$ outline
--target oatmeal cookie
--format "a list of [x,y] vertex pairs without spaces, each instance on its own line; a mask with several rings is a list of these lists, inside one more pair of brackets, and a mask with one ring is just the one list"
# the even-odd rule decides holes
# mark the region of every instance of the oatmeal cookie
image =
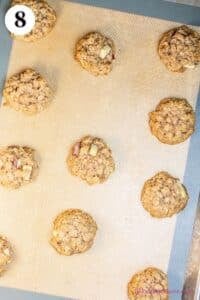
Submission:
[[149,300],[167,300],[169,299],[168,292],[168,283],[167,276],[165,273],[158,269],[153,267],[150,267],[146,269],[133,275],[133,276],[128,284],[128,296],[130,300],[138,300],[142,299]]
[[32,69],[26,69],[19,73],[12,76],[6,81],[5,86],[3,92],[4,100],[3,105],[8,106],[16,110],[24,113],[30,115],[36,114],[42,111],[47,108],[52,101],[53,93],[46,80],[38,73]]
[[107,180],[110,175],[115,169],[115,164],[112,155],[111,151],[103,140],[99,138],[90,136],[86,136],[74,144],[71,150],[67,160],[68,167],[73,176],[77,176],[86,181],[89,185],[100,183],[102,183]]
[[79,209],[70,209],[65,211],[58,215],[54,222],[54,224],[50,243],[56,250],[60,254],[69,256],[75,254],[82,253],[88,250],[93,244],[97,229],[97,225],[93,218],[87,213]]
[[189,197],[186,189],[177,178],[172,177],[171,175],[166,172],[159,172],[154,176],[150,179],[145,182],[142,192],[141,197],[141,201],[144,209],[148,211],[152,217],[161,218],[170,217],[184,209],[187,204]]
[[31,182],[37,176],[38,170],[38,164],[36,161],[34,156],[35,152],[32,148],[13,145],[1,148],[0,149],[0,184],[4,187],[11,189],[16,189],[26,184]]
[[91,73],[96,76],[101,75],[106,75],[112,70],[113,62],[115,58],[115,47],[113,41],[109,38],[105,36],[98,32],[91,32],[82,37],[77,43],[75,49],[75,59],[79,62],[82,67]]
[[149,114],[149,124],[152,134],[157,137],[157,139],[164,143],[172,145],[180,143],[184,141],[191,136],[195,129],[195,114],[191,106],[186,99],[172,98],[165,98],[158,104],[155,110]]
[[164,33],[159,42],[158,51],[160,58],[169,70],[173,72],[183,72],[189,68],[193,68],[200,63],[200,34],[187,26],[184,25],[179,27],[174,28]]
[[35,25],[33,29],[29,34],[22,36],[13,36],[18,39],[28,42],[33,42],[43,38],[49,34],[51,32],[55,25],[56,21],[56,14],[53,8],[48,4],[46,0],[13,0],[11,5],[25,5],[32,9],[35,15]]
[[13,250],[9,242],[5,236],[0,235],[0,276],[5,272],[12,261],[13,259]]

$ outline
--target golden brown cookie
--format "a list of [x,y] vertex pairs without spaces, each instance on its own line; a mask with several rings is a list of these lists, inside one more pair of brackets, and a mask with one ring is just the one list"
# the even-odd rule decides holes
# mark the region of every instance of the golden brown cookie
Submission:
[[50,244],[55,248],[57,252],[63,255],[67,255],[67,256],[84,252],[88,250],[93,244],[97,229],[97,225],[93,218],[87,213],[79,209],[68,209],[57,216],[56,220],[55,218]]
[[111,151],[103,140],[99,138],[91,136],[86,136],[74,144],[67,159],[68,167],[73,176],[77,176],[86,181],[89,185],[100,183],[102,183],[107,180],[110,175],[115,169],[115,164],[112,155]]
[[142,192],[141,197],[141,201],[144,209],[148,211],[152,217],[161,218],[170,217],[175,214],[179,213],[180,211],[184,209],[189,199],[188,194],[186,189],[177,178],[172,177],[171,175],[166,172],[159,172],[154,176],[150,179],[145,182]]
[[4,187],[11,189],[16,189],[24,185],[29,183],[34,180],[38,173],[38,164],[35,159],[35,150],[29,147],[25,147],[13,145],[9,146],[0,148],[0,184]]
[[113,62],[115,58],[115,47],[113,41],[109,38],[105,36],[98,32],[90,32],[81,38],[77,43],[75,49],[75,58],[79,63],[82,67],[91,73],[96,76],[101,75],[106,75],[112,70]]
[[195,129],[195,114],[193,109],[186,99],[172,98],[165,98],[158,104],[155,110],[149,114],[149,123],[152,134],[159,140],[163,143],[172,145],[180,143],[184,141],[191,136]]
[[56,21],[56,14],[53,8],[48,4],[46,0],[13,0],[11,5],[25,5],[32,9],[35,15],[35,25],[32,31],[28,34],[24,36],[14,36],[15,38],[28,42],[33,42],[43,38],[49,34],[51,32],[55,25]]
[[12,261],[13,259],[14,253],[13,255],[13,250],[10,243],[9,242],[5,236],[0,235],[0,276],[5,272]]
[[32,69],[26,69],[19,73],[12,76],[6,81],[5,86],[3,92],[4,100],[3,105],[8,106],[16,110],[24,113],[30,115],[36,114],[42,111],[47,108],[52,101],[53,93],[46,80],[38,73]]
[[187,26],[184,25],[179,27],[174,28],[164,33],[159,42],[158,51],[160,58],[165,65],[170,71],[175,72],[183,72],[189,68],[193,68],[200,63],[200,34]]
[[146,269],[133,275],[133,276],[128,284],[128,294],[129,300],[167,300],[169,299],[168,292],[168,284],[167,275],[163,272],[156,268],[150,267]]

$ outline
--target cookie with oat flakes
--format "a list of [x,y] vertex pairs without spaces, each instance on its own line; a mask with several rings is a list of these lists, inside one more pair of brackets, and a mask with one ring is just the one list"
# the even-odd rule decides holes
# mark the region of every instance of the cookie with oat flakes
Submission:
[[48,4],[46,0],[13,0],[12,2],[12,6],[15,5],[24,5],[30,8],[34,12],[35,16],[35,25],[32,31],[26,35],[22,36],[18,36],[12,35],[14,37],[18,39],[22,40],[26,42],[34,42],[45,37],[51,32],[55,25],[56,21],[56,14],[53,8]]
[[111,150],[103,140],[99,138],[91,136],[85,136],[79,141],[74,144],[67,159],[67,164],[70,171],[72,175],[77,176],[91,185],[93,184],[102,183],[108,179],[108,178],[115,169],[115,164],[113,159]]
[[9,265],[10,265],[13,260],[13,258],[14,254],[13,249],[10,243],[7,238],[1,235],[0,236],[0,276],[6,271]]
[[6,81],[3,93],[4,100],[2,105],[10,107],[16,110],[24,113],[28,115],[33,115],[38,113],[42,111],[48,107],[52,101],[53,93],[46,80],[39,73],[32,69],[28,68],[19,73],[12,76]]
[[149,300],[159,300],[157,299],[167,300],[169,299],[168,286],[168,282],[167,275],[162,271],[158,269],[153,267],[149,267],[144,270],[137,273],[133,275],[133,276],[128,284],[128,296],[129,300],[138,300],[142,299]]
[[172,145],[180,143],[187,139],[191,136],[195,129],[195,114],[191,106],[186,99],[174,98],[166,98],[161,100],[154,111],[149,114],[149,124],[152,134],[157,137],[157,139],[163,143]]
[[82,253],[88,250],[93,244],[97,229],[97,225],[93,218],[87,213],[79,209],[68,209],[57,216],[54,222],[52,233],[52,236],[50,242],[57,252],[63,255],[69,256],[75,254]]
[[160,218],[164,218],[173,216],[173,215],[178,213],[186,207],[189,198],[187,191],[184,185],[176,178],[172,177],[169,173],[165,172],[160,172],[145,182],[142,190],[141,197],[141,202],[145,210],[149,212],[152,217]]
[[16,189],[20,187],[33,181],[36,177],[38,173],[38,163],[35,158],[35,150],[29,147],[25,147],[14,145],[10,145],[12,146],[4,147],[0,148],[0,185],[7,188],[12,189]]
[[109,38],[98,32],[90,32],[81,38],[77,43],[75,49],[75,58],[83,68],[91,73],[96,76],[101,75],[107,75],[112,70],[113,62],[115,58],[115,47],[113,41]]
[[193,68],[200,64],[200,34],[196,31],[184,25],[179,27],[174,28],[164,33],[159,42],[158,49],[158,53],[162,61],[168,69],[173,72],[178,72],[180,73],[185,71],[189,68]]

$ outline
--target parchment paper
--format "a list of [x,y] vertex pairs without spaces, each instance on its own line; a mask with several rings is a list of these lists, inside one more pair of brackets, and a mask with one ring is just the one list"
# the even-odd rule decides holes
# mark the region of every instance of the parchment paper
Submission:
[[[195,107],[200,74],[199,70],[189,70],[182,74],[169,73],[159,59],[156,51],[158,39],[163,32],[177,25],[176,23],[59,1],[51,1],[58,14],[58,21],[56,27],[48,37],[35,43],[14,42],[9,68],[8,76],[27,67],[32,67],[45,76],[55,91],[55,98],[48,110],[36,116],[28,117],[4,107],[0,110],[0,145],[15,144],[29,145],[36,149],[41,160],[40,174],[35,182],[17,191],[10,191],[0,188],[0,231],[9,237],[16,249],[16,261],[1,280],[1,285],[85,300],[127,300],[126,285],[133,273],[150,265],[167,270],[176,217],[162,220],[151,218],[142,207],[140,201],[140,194],[144,181],[160,170],[165,170],[182,180],[184,172],[189,141],[173,146],[161,144],[151,135],[148,125],[148,114],[162,98],[170,96],[185,97]],[[116,164],[116,170],[106,183],[90,187],[77,178],[71,176],[66,167],[65,160],[71,144],[85,134],[89,134],[102,137],[112,149]],[[95,219],[99,228],[94,245],[87,253],[70,257],[59,256],[48,243],[52,222],[57,213],[69,208],[80,208],[90,213]],[[117,50],[117,58],[112,72],[106,77],[94,77],[82,69],[73,58],[73,51],[76,40],[89,31],[98,30],[114,39]]]

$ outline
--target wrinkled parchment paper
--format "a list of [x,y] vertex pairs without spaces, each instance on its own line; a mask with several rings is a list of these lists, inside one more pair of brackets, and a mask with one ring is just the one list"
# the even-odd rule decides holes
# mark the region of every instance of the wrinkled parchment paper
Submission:
[[[27,145],[36,149],[40,159],[40,172],[36,181],[19,190],[11,191],[0,188],[0,232],[8,236],[16,250],[16,258],[12,266],[1,280],[1,285],[85,300],[127,300],[126,285],[133,273],[150,265],[167,270],[176,218],[159,220],[151,218],[141,205],[140,194],[144,181],[160,170],[165,170],[182,180],[184,173],[189,141],[173,146],[161,144],[151,135],[148,125],[148,114],[162,98],[170,96],[185,97],[195,108],[200,74],[199,70],[189,70],[182,74],[169,73],[159,59],[156,51],[158,39],[163,32],[177,25],[171,22],[69,3],[64,1],[50,1],[58,13],[58,21],[56,27],[48,37],[35,43],[14,42],[8,72],[8,76],[27,67],[34,68],[46,77],[55,92],[55,98],[49,109],[36,116],[28,117],[4,107],[0,111],[0,145],[17,144]],[[89,186],[77,178],[71,176],[66,167],[65,159],[71,145],[77,139],[87,134],[102,137],[112,149],[116,164],[116,171],[105,184],[93,186]],[[90,213],[95,219],[99,228],[94,246],[84,254],[68,257],[58,255],[48,242],[53,219],[58,213],[69,208],[80,208]],[[112,73],[106,77],[94,77],[82,69],[73,58],[73,51],[76,40],[89,31],[98,30],[114,39],[117,50],[117,57]]]

